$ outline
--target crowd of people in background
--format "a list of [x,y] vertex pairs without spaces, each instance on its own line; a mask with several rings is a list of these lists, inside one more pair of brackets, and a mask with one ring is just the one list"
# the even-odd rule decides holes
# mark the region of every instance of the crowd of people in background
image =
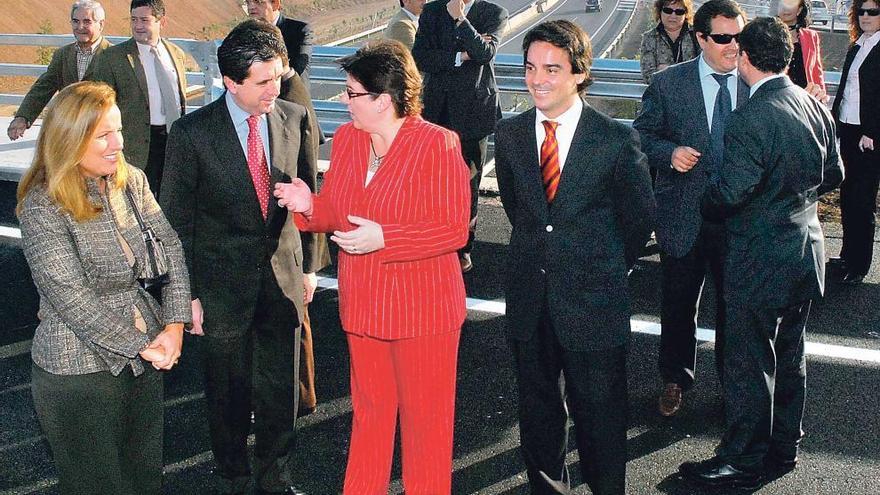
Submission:
[[[660,252],[661,295],[658,414],[675,417],[697,379],[696,318],[705,279],[711,275],[715,292],[715,365],[724,406],[724,433],[712,458],[682,463],[679,474],[700,487],[754,487],[796,468],[806,399],[805,333],[812,302],[823,296],[827,253],[817,213],[818,197],[840,186],[844,248],[828,261],[829,275],[846,284],[861,284],[871,267],[880,166],[873,141],[880,136],[880,5],[874,0],[854,0],[849,17],[850,44],[834,103],[829,109],[818,34],[810,26],[810,1],[780,0],[777,16],[749,20],[735,0],[708,0],[695,11],[691,0],[655,0],[654,27],[643,34],[639,57],[647,91],[631,128],[603,114],[586,102],[594,53],[588,33],[570,20],[545,21],[529,29],[522,42],[524,79],[534,107],[503,121],[493,62],[507,24],[508,10],[488,0],[402,0],[384,35],[337,61],[346,78],[340,98],[352,119],[334,132],[329,169],[317,187],[318,147],[326,141],[311,101],[308,73],[314,34],[308,23],[282,15],[280,0],[243,0],[248,16],[218,46],[217,57],[225,92],[215,101],[187,114],[184,51],[161,35],[169,18],[163,0],[130,1],[131,38],[112,47],[103,37],[105,9],[95,0],[76,0],[70,9],[74,42],[59,49],[21,104],[6,133],[15,141],[43,114],[33,163],[19,184],[17,207],[24,249],[40,298],[39,324],[33,339],[32,395],[36,413],[52,449],[62,494],[158,494],[162,488],[163,376],[179,362],[186,330],[202,340],[206,413],[218,493],[303,494],[295,479],[297,420],[317,407],[310,312],[319,272],[330,263],[329,239],[338,248],[339,316],[348,342],[353,419],[342,493],[355,495],[388,493],[396,432],[399,427],[404,491],[414,494],[451,493],[458,345],[466,315],[464,274],[472,270],[479,188],[491,133],[501,202],[512,229],[504,283],[507,333],[517,384],[521,452],[532,494],[571,493],[566,456],[570,420],[574,427],[582,479],[596,495],[626,493],[630,308],[627,278],[653,232]],[[254,433],[252,463],[246,444]]]

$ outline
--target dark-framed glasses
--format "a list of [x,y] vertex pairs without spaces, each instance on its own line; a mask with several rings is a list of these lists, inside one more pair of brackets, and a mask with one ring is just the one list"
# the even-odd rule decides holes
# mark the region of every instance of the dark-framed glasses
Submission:
[[712,39],[715,43],[721,45],[725,45],[729,44],[734,40],[738,40],[739,33],[735,34],[709,34],[704,36]]
[[350,89],[346,88],[345,92],[348,98],[348,99],[352,99],[368,95],[373,95],[376,93],[368,92],[357,92],[353,91]]
[[873,17],[880,15],[880,8],[860,8],[856,10],[859,17],[865,15],[867,15]]
[[684,16],[687,12],[687,10],[683,8],[680,8],[674,9],[670,7],[664,7],[660,10],[664,13],[668,15]]

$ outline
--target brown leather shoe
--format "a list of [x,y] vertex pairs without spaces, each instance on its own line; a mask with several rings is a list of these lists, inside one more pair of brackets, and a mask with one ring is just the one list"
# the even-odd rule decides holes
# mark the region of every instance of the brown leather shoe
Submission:
[[667,383],[658,400],[658,409],[660,414],[665,417],[672,417],[678,412],[682,404],[682,389],[677,383]]

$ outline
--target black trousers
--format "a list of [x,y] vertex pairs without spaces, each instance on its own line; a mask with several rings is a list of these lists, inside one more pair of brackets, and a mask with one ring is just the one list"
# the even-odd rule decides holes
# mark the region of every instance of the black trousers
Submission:
[[726,432],[717,451],[718,455],[726,462],[737,467],[750,470],[760,470],[767,454],[782,460],[794,460],[803,434],[801,430],[806,391],[805,328],[811,305],[809,301],[780,309],[751,307],[745,302],[731,302],[728,307],[728,331],[725,352],[725,380],[723,386],[726,422]]
[[32,394],[37,416],[51,448],[59,478],[59,491],[65,495],[119,494],[124,495],[158,495],[162,491],[163,397],[162,375],[147,364],[141,376],[135,377],[128,367],[115,377],[109,372],[99,372],[81,375],[54,375],[33,364],[32,369]]
[[144,170],[146,176],[151,190],[154,196],[158,198],[162,176],[164,169],[166,142],[167,144],[167,129],[165,125],[150,125],[150,140],[147,164]]
[[231,493],[245,493],[252,473],[248,460],[246,444],[251,428],[251,413],[254,413],[253,431],[255,436],[253,478],[259,488],[270,492],[281,491],[292,484],[291,469],[294,460],[296,415],[299,397],[298,375],[301,329],[294,304],[284,297],[270,269],[265,269],[252,324],[243,335],[225,338],[205,336],[205,389],[212,449],[219,474],[224,485],[222,490]]
[[880,142],[875,141],[875,151],[867,150],[863,152],[857,147],[862,134],[861,125],[840,124],[839,129],[841,155],[845,169],[845,178],[840,188],[840,202],[843,232],[843,245],[840,255],[846,263],[848,271],[855,274],[863,275],[868,273],[872,260],[876,221],[875,217],[878,188],[880,184]]
[[587,352],[568,351],[560,345],[546,312],[534,337],[528,341],[511,340],[518,384],[521,451],[527,470],[532,494],[565,493],[552,487],[541,474],[563,486],[570,482],[565,458],[568,441],[568,410],[573,417],[582,475],[594,495],[625,494],[625,474],[627,458],[626,435],[628,417],[628,398],[626,374],[626,346]]
[[725,295],[723,291],[724,260],[726,256],[726,236],[723,224],[704,221],[694,246],[684,257],[678,258],[667,255],[661,250],[661,336],[658,362],[661,375],[665,383],[677,383],[684,390],[690,389],[694,383],[696,364],[696,332],[699,303],[707,272],[712,276],[716,292],[715,302],[716,307],[715,354],[718,379],[723,379],[723,355],[725,327]]
[[463,158],[470,170],[471,207],[470,212],[469,237],[467,243],[459,252],[468,253],[472,252],[475,236],[477,218],[479,194],[479,188],[487,155],[487,150],[488,136],[481,139],[462,139],[461,142]]

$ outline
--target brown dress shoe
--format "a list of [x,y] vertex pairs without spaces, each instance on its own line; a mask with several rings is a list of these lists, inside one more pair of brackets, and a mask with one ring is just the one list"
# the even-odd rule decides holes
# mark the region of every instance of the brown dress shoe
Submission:
[[682,402],[682,389],[677,383],[667,383],[664,390],[661,394],[658,401],[658,409],[660,414],[665,417],[670,417],[675,415],[680,409]]

